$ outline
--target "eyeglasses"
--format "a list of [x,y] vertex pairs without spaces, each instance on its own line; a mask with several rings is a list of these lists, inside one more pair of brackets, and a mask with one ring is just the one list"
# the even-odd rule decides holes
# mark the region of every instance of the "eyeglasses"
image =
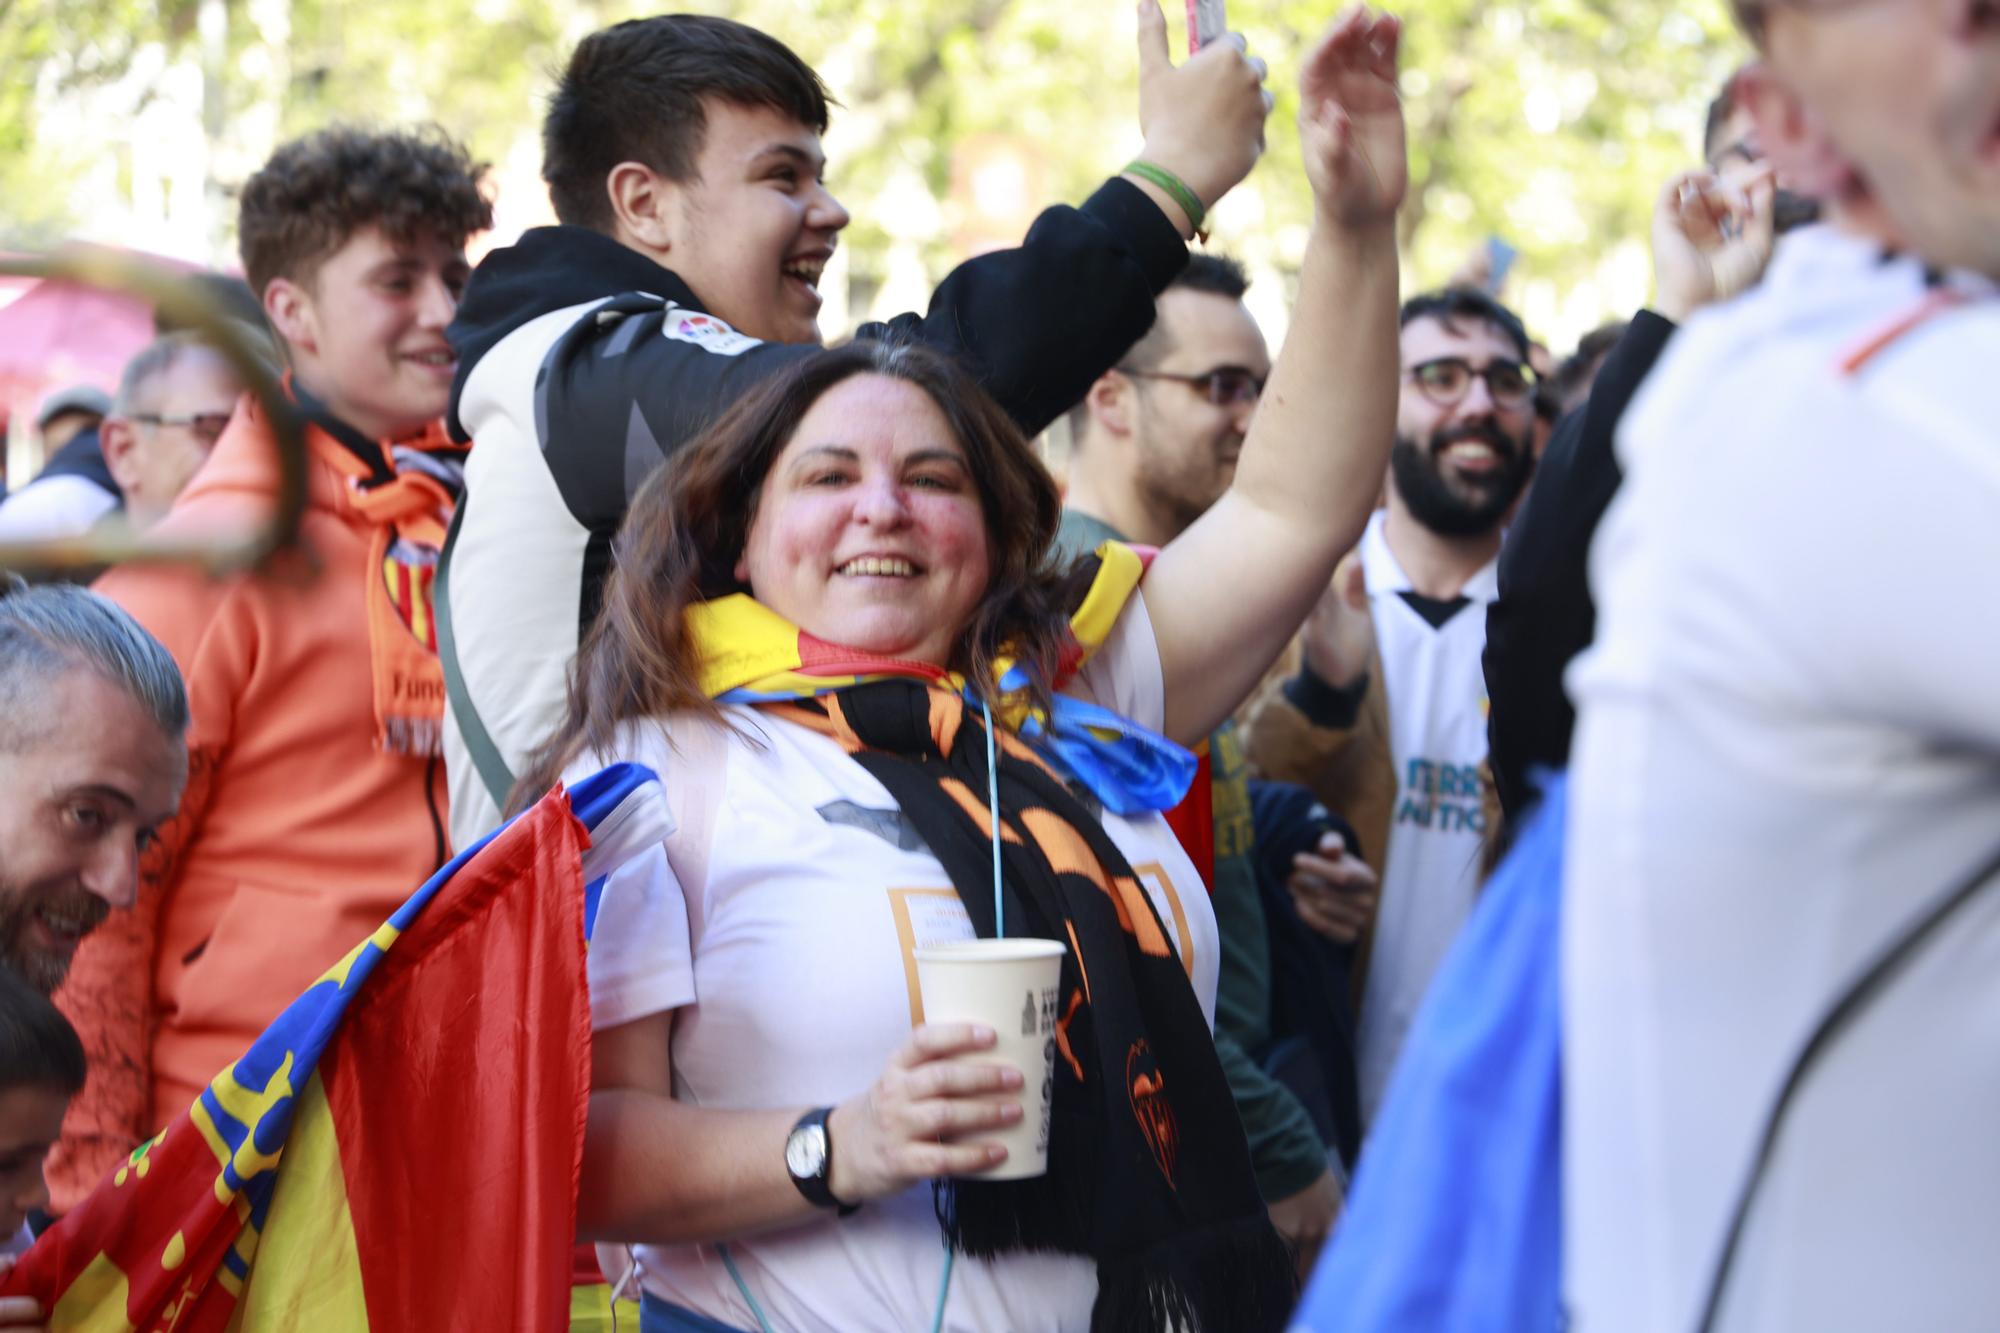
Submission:
[[231,413],[200,413],[178,416],[167,416],[156,414],[133,414],[128,419],[136,423],[158,426],[171,426],[185,428],[198,439],[209,445],[216,443],[231,418]]
[[1241,368],[1225,367],[1194,375],[1132,369],[1118,366],[1119,372],[1135,378],[1177,381],[1198,388],[1208,403],[1217,406],[1231,406],[1243,403],[1253,404],[1258,401],[1266,381]]
[[1497,361],[1477,369],[1461,358],[1448,357],[1431,360],[1412,367],[1407,373],[1425,397],[1438,406],[1455,407],[1464,400],[1475,378],[1484,379],[1494,406],[1508,410],[1519,410],[1529,406],[1534,393],[1535,381],[1528,367],[1519,362]]

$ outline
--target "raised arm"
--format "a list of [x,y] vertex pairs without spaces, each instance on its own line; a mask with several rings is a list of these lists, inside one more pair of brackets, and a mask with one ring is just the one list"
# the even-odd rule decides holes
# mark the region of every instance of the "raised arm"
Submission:
[[[1021,247],[976,257],[955,269],[938,288],[925,316],[898,316],[885,331],[919,338],[956,353],[1027,434],[1037,433],[1070,407],[1152,326],[1155,298],[1183,269],[1193,221],[1171,192],[1139,174],[1124,172],[1101,187],[1080,208],[1054,207],[1039,216]],[[1166,25],[1156,0],[1140,0],[1139,13],[1140,126],[1145,139],[1138,160],[1166,172],[1189,189],[1205,211],[1245,177],[1261,152],[1271,97],[1263,88],[1264,63],[1247,55],[1240,34],[1212,43],[1179,67],[1170,62]]]
[[1163,663],[1167,734],[1187,744],[1206,734],[1247,695],[1325,589],[1341,555],[1357,542],[1382,483],[1394,434],[1399,358],[1394,216],[1407,182],[1402,112],[1395,89],[1399,20],[1358,6],[1343,12],[1309,55],[1301,76],[1300,133],[1315,207],[1291,329],[1249,430],[1232,486],[1217,503],[1158,556],[1143,586]]
[[[1155,298],[1185,267],[1192,220],[1169,191],[1137,174],[1120,172],[1078,206],[1055,205],[1039,215],[1021,244],[960,263],[937,287],[927,308],[864,326],[858,336],[916,339],[956,355],[1028,435],[1036,434],[1066,410],[1152,326]],[[705,320],[695,333],[681,327],[689,309],[701,309],[698,293],[669,272],[639,278],[650,292],[618,296],[548,350],[546,364],[505,368],[538,381],[550,424],[547,461],[567,509],[584,528],[607,536],[617,528],[632,495],[653,469],[644,445],[669,458],[757,385],[818,350],[817,344],[760,342]],[[1234,33],[1175,67],[1157,0],[1143,0],[1139,13],[1141,161],[1170,173],[1208,209],[1246,176],[1262,149],[1270,96],[1263,88],[1264,69]],[[482,265],[460,314],[486,309],[488,287],[527,280],[517,255],[513,267]],[[459,428],[476,435],[479,422],[464,416]],[[532,232],[520,250],[540,244]]]

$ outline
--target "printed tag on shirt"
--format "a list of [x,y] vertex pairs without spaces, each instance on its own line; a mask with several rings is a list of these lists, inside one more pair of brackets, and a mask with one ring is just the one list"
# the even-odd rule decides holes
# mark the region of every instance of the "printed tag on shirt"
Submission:
[[902,954],[912,1027],[924,1022],[915,956],[916,949],[977,938],[972,923],[955,888],[890,888],[888,892]]
[[663,333],[670,339],[695,344],[712,353],[725,356],[735,356],[757,345],[759,340],[740,333],[723,321],[711,315],[695,312],[684,312],[677,307],[669,307],[665,314]]

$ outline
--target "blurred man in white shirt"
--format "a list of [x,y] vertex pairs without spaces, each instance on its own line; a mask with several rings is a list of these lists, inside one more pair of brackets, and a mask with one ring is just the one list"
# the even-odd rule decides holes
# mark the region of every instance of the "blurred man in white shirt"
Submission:
[[[1687,325],[1641,393],[1618,439],[1627,481],[1591,552],[1599,639],[1568,676],[1581,715],[1574,768],[1564,930],[1565,1293],[1574,1329],[1690,1330],[1713,1302],[1717,1329],[1987,1327],[2000,1290],[1991,1256],[2000,1246],[2000,1147],[1989,1112],[2000,1096],[2000,885],[1977,897],[1828,1044],[1780,1123],[1773,1108],[1799,1051],[1867,962],[2000,843],[2000,616],[1994,615],[1990,572],[2000,564],[2000,452],[1983,377],[2000,352],[2000,25],[1990,0],[1848,3],[1771,3],[1741,12],[1766,57],[1745,88],[1764,150],[1792,181],[1831,203],[1837,221],[1784,239],[1760,289]],[[1723,1287],[1717,1278],[1734,1212],[1768,1125],[1779,1129]]]

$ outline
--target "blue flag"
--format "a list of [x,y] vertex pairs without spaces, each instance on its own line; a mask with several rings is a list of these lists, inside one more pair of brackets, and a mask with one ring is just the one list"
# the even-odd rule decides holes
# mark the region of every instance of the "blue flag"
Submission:
[[1364,1149],[1338,1231],[1307,1287],[1292,1328],[1317,1332],[1419,1330],[1423,1333],[1541,1333],[1561,1327],[1559,935],[1567,787],[1559,775],[1483,894],[1425,998]]

